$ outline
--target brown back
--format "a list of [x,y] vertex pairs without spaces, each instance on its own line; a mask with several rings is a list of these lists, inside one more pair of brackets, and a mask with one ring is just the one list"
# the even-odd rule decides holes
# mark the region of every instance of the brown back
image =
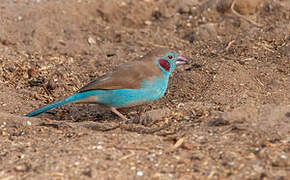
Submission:
[[92,81],[86,85],[82,87],[79,91],[80,92],[91,90],[95,90],[102,89],[106,90],[113,89],[137,89],[141,87],[142,80],[147,80],[156,76],[161,76],[161,71],[155,63],[156,58],[164,56],[169,51],[166,49],[155,49],[140,59],[127,64],[122,65],[115,71],[106,74]]

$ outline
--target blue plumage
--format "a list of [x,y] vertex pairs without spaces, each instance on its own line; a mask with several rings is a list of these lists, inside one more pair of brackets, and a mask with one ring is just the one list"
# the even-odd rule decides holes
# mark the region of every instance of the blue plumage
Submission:
[[85,93],[77,93],[69,97],[64,99],[50,104],[40,108],[34,111],[27,114],[25,115],[28,117],[36,116],[37,115],[47,111],[56,107],[61,106],[65,104],[71,103],[85,98],[89,96],[91,94],[89,93],[83,92]]
[[166,77],[156,77],[155,80],[151,81],[144,81],[139,89],[123,89],[113,90],[107,91],[109,90],[100,90],[88,91],[96,96],[97,96],[96,101],[97,103],[118,108],[123,107],[128,107],[153,101],[162,97],[163,97],[164,94],[166,90],[168,82],[168,78]]
[[185,63],[186,59],[174,53],[167,53],[162,58],[153,58],[151,53],[140,62],[133,63],[120,68],[116,71],[108,74],[97,79],[85,86],[77,93],[64,99],[45,106],[27,114],[28,117],[34,116],[59,106],[73,102],[80,103],[92,103],[101,104],[110,107],[111,110],[123,119],[127,119],[114,108],[127,107],[137,105],[152,101],[161,98],[165,94],[168,84],[170,74],[177,66]]

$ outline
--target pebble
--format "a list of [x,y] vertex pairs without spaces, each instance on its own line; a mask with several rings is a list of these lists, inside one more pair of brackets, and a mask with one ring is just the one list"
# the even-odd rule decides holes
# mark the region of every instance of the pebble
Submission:
[[154,161],[154,158],[151,156],[150,157],[149,155],[148,160],[152,162]]
[[98,145],[97,148],[98,150],[102,150],[103,148],[103,146],[102,145]]
[[147,19],[144,23],[149,26],[153,23],[152,22],[148,20]]
[[96,44],[96,41],[90,36],[88,39],[89,46],[90,45]]
[[31,126],[33,124],[29,121],[26,122],[28,126]]
[[181,5],[181,6],[178,10],[179,15],[180,14],[183,14],[190,13],[191,9],[187,6],[185,5]]
[[103,146],[101,145],[97,145],[99,146],[93,146],[92,148],[93,150],[97,149],[98,150],[102,150],[103,148]]
[[125,2],[121,2],[120,6],[126,6],[128,4]]
[[139,176],[143,176],[143,172],[141,171],[137,171],[136,175]]
[[57,86],[56,82],[58,81],[54,79],[50,79],[47,84],[47,87],[46,88],[50,90],[54,90]]
[[284,155],[279,156],[283,159],[287,159],[287,157],[288,156]]
[[28,166],[24,165],[17,165],[14,169],[16,170],[14,171],[21,172],[26,172],[28,170]]
[[37,72],[35,68],[31,68],[27,70],[28,78],[36,77],[38,73]]
[[177,106],[177,108],[181,108],[184,107],[184,103],[179,103]]
[[7,123],[5,122],[3,122],[0,127],[0,128],[4,128],[5,127]]

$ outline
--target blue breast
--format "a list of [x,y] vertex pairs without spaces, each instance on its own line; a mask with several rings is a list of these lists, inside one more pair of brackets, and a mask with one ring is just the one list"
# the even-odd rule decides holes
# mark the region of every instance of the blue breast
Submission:
[[151,80],[146,80],[142,82],[141,88],[137,89],[127,89],[105,90],[94,90],[85,92],[87,95],[90,94],[97,97],[96,102],[97,103],[115,107],[126,107],[141,104],[148,102],[153,101],[160,98],[164,95],[168,85],[169,75],[164,75],[166,76],[156,77]]

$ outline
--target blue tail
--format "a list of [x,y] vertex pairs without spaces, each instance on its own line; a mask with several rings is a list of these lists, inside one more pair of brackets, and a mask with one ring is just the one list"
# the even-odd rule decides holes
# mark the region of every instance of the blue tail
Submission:
[[91,96],[91,94],[88,94],[84,92],[85,93],[77,93],[64,99],[47,105],[40,108],[25,115],[25,116],[30,117],[35,116],[42,113],[59,106],[63,106],[62,105],[77,101],[85,98],[89,96]]

